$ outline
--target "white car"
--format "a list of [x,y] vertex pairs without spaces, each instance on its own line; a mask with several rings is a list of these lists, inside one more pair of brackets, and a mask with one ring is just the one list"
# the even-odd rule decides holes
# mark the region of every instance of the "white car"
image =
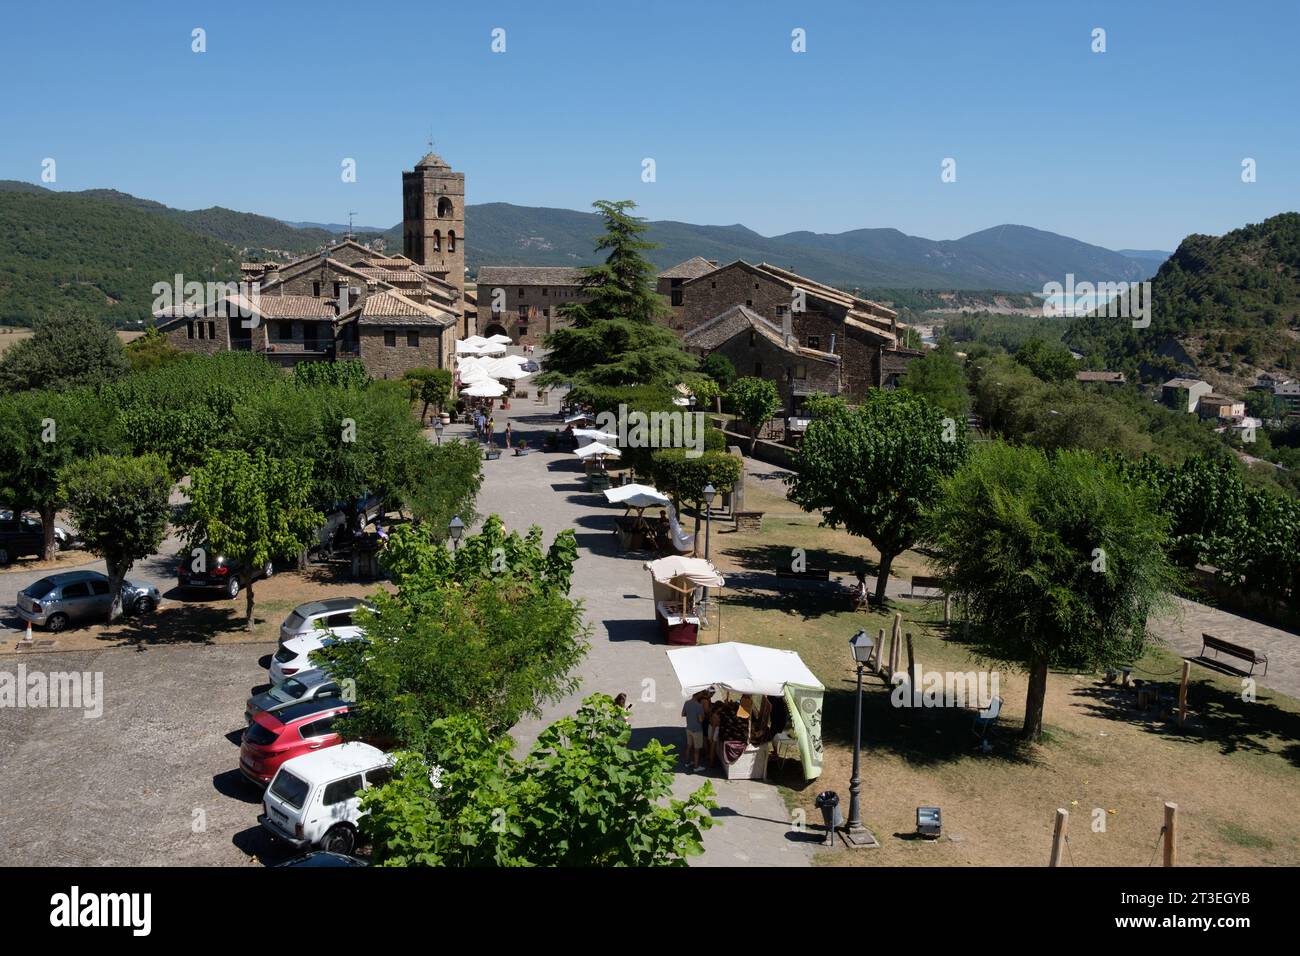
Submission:
[[391,776],[391,758],[382,751],[365,743],[349,742],[290,759],[280,766],[266,791],[258,821],[274,837],[300,849],[317,848],[340,854],[352,854],[356,846],[360,795],[365,788],[384,784]]
[[340,634],[350,633],[349,629],[356,630],[354,623],[354,613],[358,607],[364,607],[371,612],[375,610],[374,605],[362,598],[344,597],[309,602],[299,606],[287,616],[281,626],[279,643],[282,648],[289,640],[315,632],[321,627]]
[[311,661],[310,655],[313,651],[341,642],[366,640],[361,627],[351,626],[326,630],[321,629],[301,635],[284,642],[272,657],[269,667],[269,679],[273,686],[300,672],[312,669],[319,666]]

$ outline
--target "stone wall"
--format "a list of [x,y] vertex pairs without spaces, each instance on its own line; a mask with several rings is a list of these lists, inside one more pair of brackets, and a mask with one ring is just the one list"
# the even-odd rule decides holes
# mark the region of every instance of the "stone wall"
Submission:
[[[546,334],[569,324],[559,313],[560,306],[583,301],[577,286],[509,285],[480,285],[477,289],[478,301],[478,335],[489,336],[501,332],[511,337],[514,344],[540,346]],[[498,288],[503,293],[499,298],[493,294]],[[501,311],[493,311],[495,304],[501,304]]]
[[[440,351],[444,349],[441,329],[429,326],[409,327],[362,324],[358,326],[360,359],[371,377],[377,379],[398,379],[407,371],[414,368],[438,368]],[[419,342],[418,346],[408,345],[408,332],[417,333]],[[393,332],[393,345],[386,344],[386,335]],[[447,330],[448,335],[455,330]]]

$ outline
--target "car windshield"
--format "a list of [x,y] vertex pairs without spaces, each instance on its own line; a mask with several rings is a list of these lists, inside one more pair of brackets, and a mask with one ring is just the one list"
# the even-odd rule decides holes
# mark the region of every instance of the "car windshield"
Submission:
[[295,678],[289,678],[271,689],[270,695],[280,702],[286,702],[300,699],[308,690],[307,685]]
[[278,738],[278,734],[270,730],[259,723],[255,722],[248,727],[245,733],[245,740],[250,743],[259,746],[267,746],[274,743]]
[[282,769],[275,777],[271,787],[271,793],[288,805],[295,809],[301,809],[309,790],[309,785],[291,773]]
[[55,584],[51,578],[42,578],[24,588],[21,593],[30,598],[39,598],[43,597],[51,592],[55,589]]

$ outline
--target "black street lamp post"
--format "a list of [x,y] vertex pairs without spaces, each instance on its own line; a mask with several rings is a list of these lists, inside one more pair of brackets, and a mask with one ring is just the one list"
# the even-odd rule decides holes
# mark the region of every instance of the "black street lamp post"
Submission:
[[448,529],[452,544],[453,552],[457,549],[458,543],[464,532],[465,526],[461,518],[458,515],[453,517],[449,524]]
[[862,848],[879,846],[874,837],[862,822],[860,808],[860,791],[861,787],[860,768],[862,714],[862,682],[864,669],[871,655],[874,643],[864,630],[859,630],[849,642],[856,665],[857,677],[852,775],[850,782],[850,797],[849,818],[842,832],[842,836],[848,848]]

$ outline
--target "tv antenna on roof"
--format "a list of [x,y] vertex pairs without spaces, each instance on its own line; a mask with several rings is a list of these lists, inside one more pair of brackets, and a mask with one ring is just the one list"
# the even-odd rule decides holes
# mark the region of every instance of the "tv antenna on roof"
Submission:
[[348,214],[349,221],[348,226],[348,230],[346,238],[351,239],[353,238],[353,218],[356,214],[355,211],[349,211]]

